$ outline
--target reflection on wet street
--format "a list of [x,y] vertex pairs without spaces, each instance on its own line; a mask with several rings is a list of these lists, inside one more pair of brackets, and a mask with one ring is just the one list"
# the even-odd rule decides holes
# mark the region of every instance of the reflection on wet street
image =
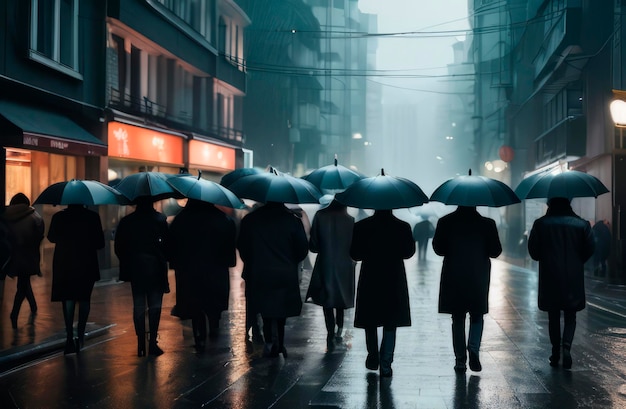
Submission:
[[[289,353],[288,359],[262,357],[263,344],[254,343],[245,333],[245,301],[239,266],[232,270],[230,310],[222,316],[220,335],[210,340],[204,353],[195,353],[190,323],[171,316],[175,289],[165,296],[159,341],[166,354],[158,357],[137,358],[132,320],[130,288],[127,284],[112,282],[95,288],[89,329],[109,325],[108,332],[88,339],[86,347],[79,355],[64,355],[59,352],[5,372],[0,375],[0,408],[63,408],[226,408],[245,409],[268,408],[566,408],[626,408],[626,319],[596,308],[588,308],[578,315],[578,326],[572,350],[574,365],[571,371],[549,367],[550,348],[547,331],[547,315],[536,308],[537,273],[498,261],[493,264],[489,314],[485,316],[485,327],[481,352],[482,371],[455,375],[451,336],[451,318],[436,312],[441,261],[430,253],[428,261],[418,261],[416,257],[406,261],[411,303],[412,326],[398,329],[393,378],[380,378],[377,372],[365,369],[366,350],[363,330],[352,328],[353,310],[347,311],[343,339],[331,353],[326,350],[326,331],[321,307],[305,303],[301,317],[287,319],[285,343]],[[40,337],[63,328],[57,305],[46,302],[45,288],[40,291],[40,311],[31,325],[25,321],[15,333],[4,325],[2,338],[6,349],[13,343],[43,342]],[[302,277],[302,296],[306,291],[311,271],[305,270]],[[4,299],[2,315],[8,315]]]

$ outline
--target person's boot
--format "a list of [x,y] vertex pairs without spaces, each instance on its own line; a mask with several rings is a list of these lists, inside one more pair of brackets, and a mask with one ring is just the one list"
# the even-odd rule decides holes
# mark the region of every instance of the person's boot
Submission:
[[484,322],[481,318],[480,320],[473,322],[470,319],[470,326],[468,338],[468,344],[469,366],[471,370],[475,372],[479,372],[483,369],[479,359],[479,353],[482,336]]
[[137,356],[140,357],[144,357],[146,354],[146,343],[145,332],[142,334],[137,336]]
[[560,346],[558,345],[553,345],[552,348],[552,353],[550,357],[549,358],[550,366],[554,367],[558,367],[560,358]]
[[465,331],[464,326],[456,326],[453,322],[452,327],[452,334],[453,348],[455,356],[455,364],[454,368],[455,372],[462,373],[466,372],[467,368],[466,361],[467,363],[467,355],[465,335]]
[[567,344],[563,344],[563,368],[566,369],[571,369],[572,365],[572,360],[571,353],[570,348],[571,350],[571,345]]
[[158,356],[163,354],[165,352],[157,345],[156,334],[151,333],[148,348],[148,354],[154,356]]
[[366,330],[366,345],[368,353],[365,364],[366,368],[372,370],[376,370],[379,368],[380,360],[378,346],[378,342],[377,329],[371,330]]

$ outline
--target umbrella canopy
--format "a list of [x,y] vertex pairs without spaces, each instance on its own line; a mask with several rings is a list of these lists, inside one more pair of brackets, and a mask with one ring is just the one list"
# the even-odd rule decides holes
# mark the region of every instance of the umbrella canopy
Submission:
[[270,202],[291,203],[318,203],[322,193],[312,184],[305,180],[281,173],[272,168],[269,172],[265,172],[243,176],[228,186],[231,191],[241,198],[249,199],[264,203]]
[[302,178],[312,183],[324,194],[330,194],[342,192],[349,186],[355,182],[364,178],[364,175],[338,164],[337,158],[335,155],[334,164],[332,165],[328,165],[317,169]]
[[38,197],[33,204],[69,205],[74,204],[86,205],[129,204],[129,200],[118,191],[100,182],[93,180],[81,180],[72,179],[72,180],[53,184],[47,187]]
[[535,174],[523,180],[514,191],[522,199],[563,197],[570,199],[577,197],[594,197],[609,192],[608,188],[598,179],[592,175],[579,171],[569,170],[558,174],[546,173]]
[[236,169],[222,176],[220,183],[223,186],[228,187],[234,183],[234,182],[242,177],[267,172],[261,169],[251,167],[242,168]]
[[447,205],[470,206],[478,206],[499,207],[519,203],[520,199],[510,187],[504,183],[495,179],[482,176],[471,176],[471,169],[468,175],[463,175],[450,179],[439,186],[431,195],[430,200],[440,202]]
[[171,177],[167,181],[172,187],[185,197],[211,203],[222,206],[238,209],[247,207],[237,196],[228,189],[217,183],[201,178],[200,176],[196,177],[188,175]]
[[160,172],[140,172],[122,178],[114,187],[131,201],[135,201],[138,197],[149,197],[155,201],[173,197],[182,198],[183,196],[170,185],[167,181],[169,177],[181,177],[183,176],[173,175],[169,176]]
[[343,193],[339,193],[334,197],[337,201],[345,205],[362,209],[385,210],[407,208],[418,206],[428,202],[428,198],[418,185],[411,181],[405,178],[385,175],[383,168],[380,175],[373,177],[364,178],[352,184]]

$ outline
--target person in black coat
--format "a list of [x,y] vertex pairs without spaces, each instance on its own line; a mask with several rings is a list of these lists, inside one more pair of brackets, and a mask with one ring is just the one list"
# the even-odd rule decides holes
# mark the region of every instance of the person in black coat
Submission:
[[244,217],[241,222],[237,245],[244,267],[242,275],[246,286],[245,294],[251,311],[258,311],[263,319],[263,333],[265,340],[264,356],[275,357],[281,352],[286,359],[287,353],[284,342],[286,318],[300,315],[302,304],[299,285],[299,263],[308,255],[308,241],[302,221],[282,203],[269,202]]
[[[50,242],[55,243],[55,248],[53,258],[53,273],[51,301],[58,301],[62,302],[66,333],[66,339],[65,354],[79,352],[83,345],[86,325],[90,309],[90,300],[95,282],[100,280],[99,264],[97,251],[105,247],[104,235],[99,214],[79,204],[69,204],[67,208],[53,215],[47,237]],[[73,325],[75,310],[77,302],[79,306],[76,340],[73,337]]]
[[[366,343],[368,354],[365,365],[368,369],[375,370],[380,367],[380,376],[387,377],[393,376],[391,366],[394,356],[397,327],[411,326],[408,288],[404,261],[415,254],[416,248],[410,225],[394,216],[391,210],[376,210],[373,215],[354,224],[350,254],[355,261],[362,261],[357,288],[354,327],[365,329]],[[377,328],[383,326],[383,335],[379,352]]]
[[418,260],[426,260],[428,241],[434,236],[434,226],[429,220],[425,219],[420,221],[414,226],[413,231],[413,239],[417,242],[418,252]]
[[138,356],[146,356],[146,344],[145,311],[148,306],[149,336],[148,354],[157,356],[163,353],[162,349],[157,345],[157,337],[162,307],[163,294],[169,292],[168,276],[168,263],[169,230],[165,215],[154,210],[151,197],[139,197],[137,203],[135,211],[122,218],[119,223],[115,233],[114,251],[119,259],[120,281],[130,281],[133,300],[133,321],[138,341]]
[[[483,315],[488,313],[488,303],[490,280],[491,258],[498,257],[503,251],[494,219],[480,216],[475,207],[459,206],[455,211],[439,219],[432,242],[433,249],[437,255],[444,257],[441,275],[438,312],[452,314],[452,338],[455,357],[455,371],[462,373],[466,371],[466,365],[468,353],[470,370],[481,371],[482,367],[479,358],[479,353],[484,324]],[[467,312],[470,316],[470,326],[467,341],[465,333],[465,325]]]
[[31,284],[31,276],[36,275],[41,276],[40,265],[40,244],[44,237],[44,224],[43,219],[30,204],[28,197],[21,192],[11,197],[10,204],[4,212],[4,218],[10,229],[12,246],[11,259],[4,270],[9,277],[17,277],[17,289],[12,310],[10,316],[13,328],[17,328],[19,311],[25,298],[28,302],[31,310],[31,320],[37,312],[37,305]]
[[[534,222],[528,241],[529,255],[539,263],[538,306],[540,310],[548,312],[549,324],[549,335],[552,346],[552,353],[549,359],[551,366],[558,366],[562,346],[564,368],[568,369],[572,367],[571,348],[576,326],[576,312],[585,308],[586,304],[584,281],[584,264],[593,255],[595,246],[593,232],[589,222],[576,215],[570,205],[569,198],[550,198],[548,202],[548,209],[545,215]],[[561,311],[563,311],[564,319],[563,334],[560,327]]]
[[221,312],[228,309],[230,286],[229,268],[236,265],[236,226],[234,221],[214,205],[199,200],[189,199],[186,205],[170,224],[171,254],[170,266],[176,271],[176,315],[182,319],[191,318],[196,350],[200,352],[204,351],[207,334],[207,318],[209,323],[210,336],[214,338],[218,333]]

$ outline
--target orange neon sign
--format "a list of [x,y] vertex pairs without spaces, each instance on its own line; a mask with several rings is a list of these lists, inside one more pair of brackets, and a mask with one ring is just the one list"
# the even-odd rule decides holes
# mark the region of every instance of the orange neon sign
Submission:
[[183,138],[154,130],[131,125],[114,121],[108,123],[108,155],[111,157],[126,158],[171,164],[181,166],[183,165]]
[[189,160],[190,166],[195,165],[199,167],[203,167],[218,168],[228,170],[235,170],[235,149],[196,140],[189,140]]

